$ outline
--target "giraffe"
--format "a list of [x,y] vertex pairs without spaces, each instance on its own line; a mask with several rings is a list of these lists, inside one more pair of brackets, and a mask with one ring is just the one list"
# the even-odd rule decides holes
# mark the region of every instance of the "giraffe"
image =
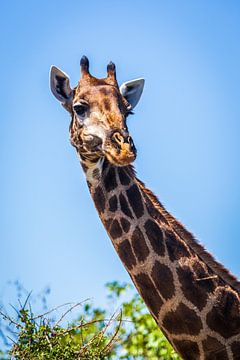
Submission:
[[159,327],[182,358],[188,360],[240,359],[240,282],[205,250],[188,230],[166,210],[155,195],[137,178],[132,164],[136,157],[136,149],[127,127],[126,119],[140,99],[144,85],[144,79],[136,79],[118,86],[115,66],[111,61],[107,67],[107,78],[99,79],[89,73],[89,61],[84,55],[80,61],[81,77],[76,87],[71,88],[68,76],[53,65],[50,72],[50,86],[54,95],[71,115],[70,132],[70,141],[77,151],[96,209],[113,245],[137,289]]

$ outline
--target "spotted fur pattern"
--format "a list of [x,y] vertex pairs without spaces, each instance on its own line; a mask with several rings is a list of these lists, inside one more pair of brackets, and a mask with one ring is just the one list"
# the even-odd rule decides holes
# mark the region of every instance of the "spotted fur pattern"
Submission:
[[239,282],[196,242],[192,235],[164,209],[157,199],[136,177],[131,167],[116,167],[110,164],[105,160],[101,160],[84,167],[91,194],[101,219],[119,256],[155,320],[176,350],[186,360],[210,359],[240,359],[240,303]]

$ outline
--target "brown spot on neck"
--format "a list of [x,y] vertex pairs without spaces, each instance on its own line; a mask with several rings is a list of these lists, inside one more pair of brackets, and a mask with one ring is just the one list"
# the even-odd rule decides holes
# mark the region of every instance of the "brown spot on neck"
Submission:
[[198,335],[200,331],[202,328],[202,323],[201,319],[192,309],[188,308],[185,304],[181,303],[177,306],[176,310],[172,310],[168,312],[165,316],[163,320],[163,325],[166,330],[172,334],[179,334]]
[[226,339],[238,334],[240,334],[240,308],[238,295],[234,292],[228,290],[223,287],[218,289],[218,295],[215,303],[211,311],[207,315],[207,323],[210,328],[220,334]]
[[[189,266],[182,266],[177,269],[177,272],[182,291],[183,291],[184,296],[200,310],[202,310],[205,306],[209,295],[214,289],[214,285],[212,281],[212,280],[207,281],[207,284],[204,284],[204,282],[199,282],[195,280],[194,274],[192,270]],[[207,292],[205,287],[208,283],[209,287]]]
[[116,211],[117,211],[118,202],[117,197],[118,196],[114,195],[109,199],[109,210],[114,213]]
[[137,258],[139,262],[145,261],[148,256],[150,252],[144,238],[143,234],[139,228],[137,226],[133,232],[131,240],[132,245],[135,255]]
[[171,271],[167,265],[162,264],[158,261],[156,261],[152,269],[152,271],[151,275],[156,287],[159,291],[163,298],[167,299],[171,299],[175,293],[175,290],[173,276]]
[[153,221],[149,219],[149,221],[148,219],[144,225],[144,226],[146,233],[147,236],[150,242],[153,249],[158,255],[163,256],[165,253],[165,249],[163,239],[163,233],[159,226]]
[[128,199],[129,202],[137,218],[140,218],[144,213],[143,200],[141,196],[140,192],[136,184],[133,184],[126,192]]
[[[207,338],[202,342],[204,352],[206,355],[206,360],[216,360],[220,359],[224,360],[225,359],[227,360],[228,358],[227,352],[224,345],[221,343],[215,338],[211,336],[207,336]],[[240,351],[239,354],[240,356]]]
[[121,184],[124,185],[129,185],[131,180],[127,173],[128,168],[127,170],[127,168],[123,168],[119,167],[118,170],[118,174],[120,181]]
[[122,261],[129,271],[130,270],[136,265],[136,260],[134,254],[133,254],[130,242],[127,240],[125,240],[121,242],[118,247],[118,253]]
[[130,218],[133,219],[132,211],[131,211],[129,207],[126,199],[124,195],[121,193],[119,196],[120,208],[123,213]]
[[104,177],[104,185],[107,192],[109,192],[117,187],[116,175],[115,168],[112,166],[110,166],[107,171]]
[[144,273],[135,276],[135,282],[137,285],[140,293],[143,298],[143,299],[151,311],[155,316],[157,318],[160,310],[162,306],[163,302],[156,289],[152,281],[148,275]]
[[121,225],[122,227],[124,232],[127,233],[128,233],[129,229],[130,229],[130,225],[131,225],[129,221],[123,217],[120,219]]
[[121,237],[122,235],[122,230],[118,221],[119,220],[113,219],[114,220],[109,219],[111,220],[106,220],[105,224],[106,228],[108,231],[112,239],[114,240]]
[[[200,355],[200,353],[199,348],[197,343],[189,340],[185,340],[179,341],[175,340],[174,344],[179,352],[183,358],[183,359],[190,360],[198,360]],[[213,357],[212,360],[214,360]],[[220,360],[220,358],[218,359]],[[216,358],[215,360],[217,360]]]
[[100,214],[104,212],[105,208],[106,200],[104,195],[103,190],[99,185],[94,191],[93,198],[95,205]]

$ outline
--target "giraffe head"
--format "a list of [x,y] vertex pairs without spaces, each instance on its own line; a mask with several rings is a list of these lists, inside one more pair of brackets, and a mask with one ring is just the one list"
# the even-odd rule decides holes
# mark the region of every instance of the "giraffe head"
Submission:
[[144,79],[138,79],[127,82],[123,84],[119,87],[116,79],[115,65],[111,62],[107,65],[107,77],[102,79],[94,78],[89,71],[89,61],[84,55],[80,61],[81,69],[81,78],[76,87],[72,89],[67,75],[53,65],[50,74],[50,83],[51,89],[54,95],[71,115],[72,119],[70,126],[70,140],[73,146],[76,147],[81,157],[86,161],[96,161],[97,159],[106,157],[108,161],[117,166],[125,166],[133,162],[136,157],[136,150],[132,139],[127,129],[126,119],[138,102],[142,93],[144,83]]

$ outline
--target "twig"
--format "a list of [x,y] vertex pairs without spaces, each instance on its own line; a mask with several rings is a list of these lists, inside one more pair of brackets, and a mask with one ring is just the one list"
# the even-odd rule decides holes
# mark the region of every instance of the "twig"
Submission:
[[80,302],[74,305],[67,310],[54,325],[53,327],[59,326],[57,325],[62,321],[65,316],[75,308],[81,305],[82,305],[82,303],[87,301],[90,299],[87,299],[82,302]]
[[103,349],[103,352],[108,352],[110,349],[120,329],[122,322],[122,310],[120,313],[120,319],[118,321],[118,327],[116,329],[114,334],[108,343]]
[[37,320],[35,319],[42,318],[44,316],[49,314],[59,309],[59,308],[72,304],[70,303],[66,303],[61,305],[60,305],[48,311],[33,318],[31,319],[33,320]]
[[84,353],[86,349],[87,348],[88,348],[90,344],[94,341],[99,334],[100,333],[96,333],[86,344],[82,347],[78,353],[78,355],[80,355]]
[[22,325],[18,323],[9,316],[5,314],[0,311],[0,315],[2,315],[3,316],[5,320],[7,320],[11,323],[12,323],[18,327],[24,328],[23,327]]
[[107,324],[101,332],[101,334],[99,338],[98,345],[99,345],[104,335],[107,330],[107,329],[111,323],[116,313],[116,312],[114,313],[113,314]]
[[17,347],[18,344],[9,336],[6,337],[9,338]]
[[19,316],[20,316],[19,311],[20,310],[17,310],[11,303],[10,305],[14,310],[17,314]]
[[[27,303],[32,293],[32,291],[30,291],[26,299],[22,308],[24,310]],[[20,303],[20,300],[19,301]],[[21,306],[21,303],[20,304]]]

